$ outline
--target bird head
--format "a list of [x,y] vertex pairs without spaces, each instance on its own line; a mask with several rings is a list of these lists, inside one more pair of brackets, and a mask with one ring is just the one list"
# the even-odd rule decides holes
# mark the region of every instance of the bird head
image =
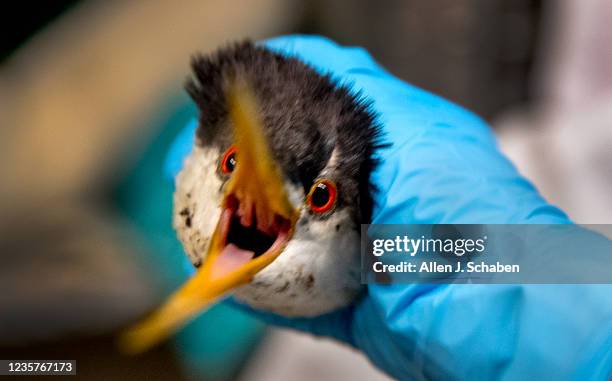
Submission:
[[238,300],[254,307],[286,316],[316,316],[350,304],[360,291],[360,225],[369,222],[372,205],[372,189],[369,178],[375,163],[373,152],[376,147],[379,131],[367,102],[299,60],[277,54],[264,47],[245,42],[227,47],[207,56],[197,56],[192,60],[193,76],[186,84],[186,89],[200,109],[200,117],[194,146],[176,180],[173,223],[186,252],[197,271],[156,313],[128,333],[126,343],[134,350],[146,347],[222,296],[233,293]]

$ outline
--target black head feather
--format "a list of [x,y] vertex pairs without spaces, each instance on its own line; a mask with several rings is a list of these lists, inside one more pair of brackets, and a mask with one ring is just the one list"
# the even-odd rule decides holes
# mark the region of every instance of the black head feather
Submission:
[[374,157],[375,150],[380,147],[380,129],[369,103],[363,96],[351,94],[350,89],[337,83],[328,75],[322,75],[306,64],[296,59],[280,55],[264,47],[247,41],[227,46],[208,56],[197,55],[191,60],[195,78],[187,80],[186,89],[200,109],[200,123],[197,133],[197,143],[203,146],[216,145],[223,151],[231,144],[231,131],[228,124],[228,114],[225,91],[230,80],[239,77],[247,82],[253,90],[258,101],[266,133],[273,154],[289,180],[304,187],[306,194],[331,157],[336,149],[336,168],[331,175],[339,190],[338,207],[353,206],[354,219],[357,224],[370,222],[374,189],[370,182],[370,175],[377,163]]

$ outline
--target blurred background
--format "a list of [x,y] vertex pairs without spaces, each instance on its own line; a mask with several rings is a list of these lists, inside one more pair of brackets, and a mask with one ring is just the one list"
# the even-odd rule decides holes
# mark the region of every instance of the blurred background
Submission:
[[403,79],[459,103],[486,118],[499,136],[501,147],[551,202],[566,210],[577,223],[612,223],[612,48],[608,23],[612,16],[612,3],[605,0],[392,0],[381,2],[370,0],[245,0],[240,2],[202,1],[137,1],[56,0],[45,2],[24,1],[2,10],[0,44],[0,226],[0,359],[77,359],[79,377],[91,379],[313,380],[387,380],[360,355],[335,343],[267,327],[252,318],[220,304],[189,325],[172,342],[142,356],[127,359],[116,353],[113,343],[114,332],[150,310],[185,279],[182,250],[170,226],[172,182],[162,176],[164,157],[175,135],[197,112],[182,90],[191,53],[208,51],[226,42],[247,37],[255,40],[280,34],[307,33],[325,34],[343,44],[365,46],[381,64]]

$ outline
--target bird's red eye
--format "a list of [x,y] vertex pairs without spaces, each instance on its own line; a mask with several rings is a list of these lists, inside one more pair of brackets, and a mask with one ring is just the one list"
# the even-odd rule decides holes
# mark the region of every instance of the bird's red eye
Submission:
[[230,173],[234,170],[237,163],[236,158],[236,154],[237,150],[236,147],[232,146],[225,153],[221,162],[221,172],[225,174],[229,174]]
[[313,212],[318,213],[324,213],[333,209],[336,203],[337,193],[336,185],[331,180],[323,179],[315,182],[308,193],[306,203]]

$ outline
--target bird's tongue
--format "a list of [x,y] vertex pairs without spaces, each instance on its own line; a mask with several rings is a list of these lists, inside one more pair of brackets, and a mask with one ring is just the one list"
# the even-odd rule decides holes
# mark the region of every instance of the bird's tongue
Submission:
[[255,255],[254,251],[242,249],[232,243],[228,243],[223,249],[216,259],[213,269],[211,274],[213,278],[222,277],[236,270],[253,259]]

